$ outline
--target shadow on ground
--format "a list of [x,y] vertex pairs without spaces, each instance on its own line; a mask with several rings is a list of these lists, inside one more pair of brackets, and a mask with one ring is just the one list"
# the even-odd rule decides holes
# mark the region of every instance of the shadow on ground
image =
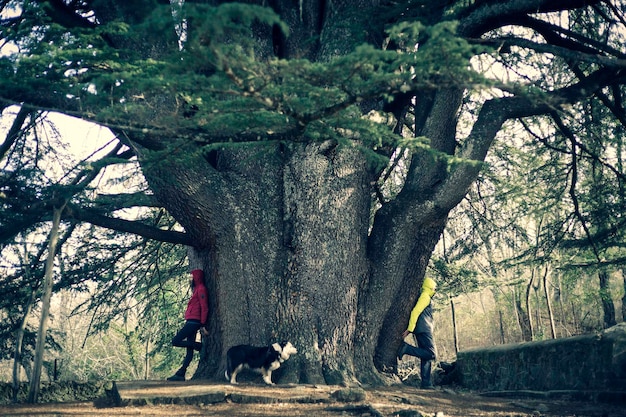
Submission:
[[566,417],[626,417],[624,404],[600,402],[593,396],[580,397],[577,393],[565,392],[542,392],[493,393],[486,395],[468,391],[451,389],[420,390],[406,385],[372,388],[353,388],[319,385],[280,385],[268,386],[256,384],[229,385],[198,381],[175,382],[157,381],[116,382],[110,386],[106,395],[94,401],[37,404],[33,405],[20,404],[0,406],[0,416],[56,416],[219,416],[242,417],[298,416],[315,417],[362,416],[385,417],[389,416],[406,417],[432,416],[495,417]]

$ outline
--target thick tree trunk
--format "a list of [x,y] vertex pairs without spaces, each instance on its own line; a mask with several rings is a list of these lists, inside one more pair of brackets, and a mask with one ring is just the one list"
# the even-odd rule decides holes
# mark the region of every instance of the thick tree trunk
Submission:
[[332,384],[355,379],[352,354],[357,323],[357,305],[360,289],[367,272],[366,247],[370,213],[370,193],[367,163],[362,155],[353,149],[340,147],[331,141],[318,145],[314,144],[296,148],[285,169],[285,219],[288,226],[285,236],[289,238],[287,270],[293,282],[292,288],[296,297],[289,295],[281,302],[286,303],[284,322],[296,327],[284,331],[294,333],[301,343],[300,368],[308,370],[300,379],[315,381],[320,378],[316,369],[321,369],[324,380]]
[[[385,382],[381,372],[394,372],[397,364],[396,352],[411,309],[417,299],[422,280],[433,249],[443,231],[449,210],[461,200],[471,182],[468,170],[459,179],[451,178],[445,192],[436,188],[446,180],[447,162],[428,151],[414,153],[406,185],[399,196],[379,209],[372,224],[373,167],[358,148],[331,140],[305,144],[296,140],[288,143],[271,143],[242,147],[235,145],[204,155],[181,144],[180,155],[153,153],[135,145],[145,175],[157,197],[180,222],[197,243],[194,247],[208,280],[211,313],[210,326],[212,335],[205,342],[201,363],[196,376],[221,378],[226,350],[233,345],[243,343],[265,345],[280,340],[291,340],[300,352],[275,374],[284,382],[333,383],[357,381],[374,384]],[[434,115],[441,123],[430,121],[424,130],[440,147],[449,150],[446,143],[454,140],[454,124],[462,91],[447,91],[434,101]]]
[[[411,227],[396,220],[395,216],[390,216],[394,220],[387,224],[391,233],[398,233],[395,237],[402,237],[403,241],[389,242],[380,246],[374,235],[371,240],[369,249],[373,267],[373,271],[367,287],[363,290],[360,308],[360,322],[364,325],[358,338],[356,357],[368,361],[359,365],[362,374],[366,375],[368,366],[384,372],[395,372],[397,364],[396,353],[402,341],[401,334],[406,328],[410,312],[419,296],[422,281],[433,249],[443,229],[445,220],[433,221],[433,224]],[[381,229],[385,229],[382,217],[377,220]]]
[[[452,155],[462,161],[483,161],[490,145],[505,120],[538,111],[525,100],[493,100],[485,103],[464,145],[459,148],[456,139],[457,116],[464,92],[460,87],[435,91],[418,111],[415,131],[429,138],[433,152],[414,148],[401,193],[382,205],[370,222],[376,176],[358,147],[329,141],[313,142],[302,138],[226,146],[203,155],[200,144],[167,142],[170,151],[153,152],[140,147],[139,143],[164,143],[163,139],[138,138],[129,142],[136,149],[144,174],[156,196],[196,242],[193,246],[209,281],[211,316],[211,335],[206,342],[197,376],[221,376],[226,348],[239,343],[264,344],[288,338],[300,351],[276,373],[283,381],[319,383],[351,382],[381,383],[383,373],[396,370],[396,354],[411,309],[416,301],[431,253],[445,226],[449,211],[459,203],[481,168],[473,162],[451,164],[443,155]],[[383,40],[368,38],[379,31],[358,30],[372,24],[366,11],[377,3],[363,0],[333,2],[333,7],[314,8],[314,2],[276,2],[276,7],[294,32],[287,38],[260,39],[272,34],[259,28],[258,55],[292,58],[300,54],[320,63],[349,51],[365,40],[381,46]],[[300,43],[319,31],[320,43]],[[360,103],[365,113],[380,104]],[[350,36],[346,36],[346,18],[350,23]],[[358,5],[359,13],[351,13]]]
[[[156,193],[175,203],[168,209],[183,220],[185,228],[198,240],[197,259],[205,271],[210,295],[210,337],[206,339],[197,376],[222,378],[225,352],[230,346],[242,343],[265,345],[282,340],[291,340],[300,352],[275,373],[283,381],[318,383],[335,383],[354,380],[353,352],[359,291],[367,274],[366,248],[370,211],[370,179],[367,161],[360,153],[349,147],[338,147],[333,141],[323,143],[295,144],[289,148],[277,145],[251,150],[234,149],[221,151],[218,160],[207,170],[204,159],[185,160],[189,165],[199,166],[198,170],[189,170],[173,160],[146,167],[146,173]],[[161,169],[182,174],[161,181]],[[191,206],[204,208],[191,217],[187,212]]]
[[137,149],[144,159],[144,172],[154,191],[197,242],[197,257],[206,273],[210,295],[210,337],[206,340],[197,377],[222,377],[225,353],[230,346],[241,343],[264,345],[280,340],[291,340],[300,352],[275,373],[283,382],[332,383],[355,381],[381,383],[380,371],[395,370],[395,352],[411,308],[418,296],[420,283],[433,248],[445,224],[445,216],[424,216],[422,221],[415,223],[415,214],[390,207],[377,216],[377,231],[369,238],[371,195],[371,172],[367,159],[355,149],[328,141],[321,143],[264,146],[252,149],[227,149],[207,158],[192,154],[178,160],[170,157],[155,164],[145,150]]

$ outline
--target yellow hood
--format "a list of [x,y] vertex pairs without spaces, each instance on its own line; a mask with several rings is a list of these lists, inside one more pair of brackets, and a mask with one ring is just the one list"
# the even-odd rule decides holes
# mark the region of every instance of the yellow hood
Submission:
[[422,290],[423,292],[427,292],[431,297],[435,294],[437,284],[436,283],[432,278],[425,278],[422,285]]

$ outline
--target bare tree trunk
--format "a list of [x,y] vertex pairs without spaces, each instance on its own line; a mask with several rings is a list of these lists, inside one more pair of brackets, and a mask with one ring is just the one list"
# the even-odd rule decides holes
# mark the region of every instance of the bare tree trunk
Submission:
[[572,333],[568,328],[568,321],[566,315],[565,308],[563,302],[563,292],[562,288],[561,277],[559,273],[556,274],[557,282],[557,294],[556,298],[558,302],[560,314],[560,320],[562,331],[562,333],[565,332],[566,336],[570,336]]
[[516,322],[518,325],[520,332],[520,334],[523,334],[523,330],[521,324],[522,323],[520,315],[520,311],[521,305],[519,302],[519,293],[516,286],[512,286],[513,294],[513,310],[515,314]]
[[24,314],[19,327],[16,332],[16,340],[13,365],[13,401],[17,403],[17,399],[19,391],[19,382],[20,384],[19,375],[20,367],[22,360],[23,339],[27,321],[35,301],[35,290],[33,290],[27,303],[24,309]]
[[450,298],[451,311],[453,328],[453,333],[454,343],[455,353],[458,353],[459,349],[458,340],[458,335],[456,321],[455,307],[454,302],[452,298]]
[[144,362],[144,380],[148,380],[150,375],[150,361],[149,357],[150,347],[150,340],[148,337],[145,343]]
[[[514,298],[515,308],[518,323],[523,341],[532,341],[532,325],[530,316],[527,311],[522,307],[521,292],[515,290]],[[529,287],[528,285],[526,293],[526,304],[528,309],[528,297],[530,285]]]
[[622,321],[626,321],[626,274],[624,274],[624,270],[622,268],[622,279],[624,286],[624,295],[622,298]]
[[42,300],[42,308],[40,322],[37,337],[32,378],[31,376],[28,398],[28,403],[36,403],[39,391],[45,346],[51,297],[52,295],[54,261],[58,239],[58,234],[61,216],[64,205],[53,209],[53,220],[49,238],[48,256],[46,261],[44,278]]
[[543,286],[546,300],[546,304],[549,320],[550,330],[552,339],[556,339],[556,332],[553,312],[551,302],[551,298],[548,290],[547,279],[549,268],[550,267],[546,266],[543,276]]
[[598,275],[599,279],[600,287],[600,297],[603,310],[604,322],[604,328],[608,328],[616,324],[615,313],[615,307],[612,298],[609,285],[609,274],[605,271],[600,271]]
[[538,269],[533,269],[533,277],[537,274],[538,278],[535,285],[534,277],[533,280],[533,292],[535,296],[535,311],[534,309],[535,316],[534,331],[533,336],[533,340],[536,340],[538,336],[543,337],[544,332],[543,327],[543,323],[541,313],[541,307],[542,303],[538,292],[541,285],[541,278],[539,278]]
[[530,301],[531,293],[531,288],[533,287],[534,275],[533,274],[526,288],[526,295],[525,300],[527,316],[528,323],[529,339],[526,341],[530,341],[534,340],[535,335],[534,328],[532,320],[532,313]]
[[572,313],[574,330],[574,334],[578,334],[579,333],[580,325],[579,326],[580,321],[577,316],[577,310],[575,306],[573,301],[570,302]]

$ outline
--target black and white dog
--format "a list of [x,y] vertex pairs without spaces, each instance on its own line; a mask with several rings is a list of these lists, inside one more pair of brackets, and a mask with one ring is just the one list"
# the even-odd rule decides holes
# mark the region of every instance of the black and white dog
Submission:
[[282,362],[288,360],[290,356],[297,353],[297,349],[289,342],[283,342],[279,343],[275,343],[270,346],[258,347],[247,345],[238,345],[230,348],[227,352],[227,368],[225,372],[225,377],[232,384],[236,384],[236,376],[245,366],[262,374],[264,382],[269,385],[273,384],[271,378],[272,372],[280,367]]

